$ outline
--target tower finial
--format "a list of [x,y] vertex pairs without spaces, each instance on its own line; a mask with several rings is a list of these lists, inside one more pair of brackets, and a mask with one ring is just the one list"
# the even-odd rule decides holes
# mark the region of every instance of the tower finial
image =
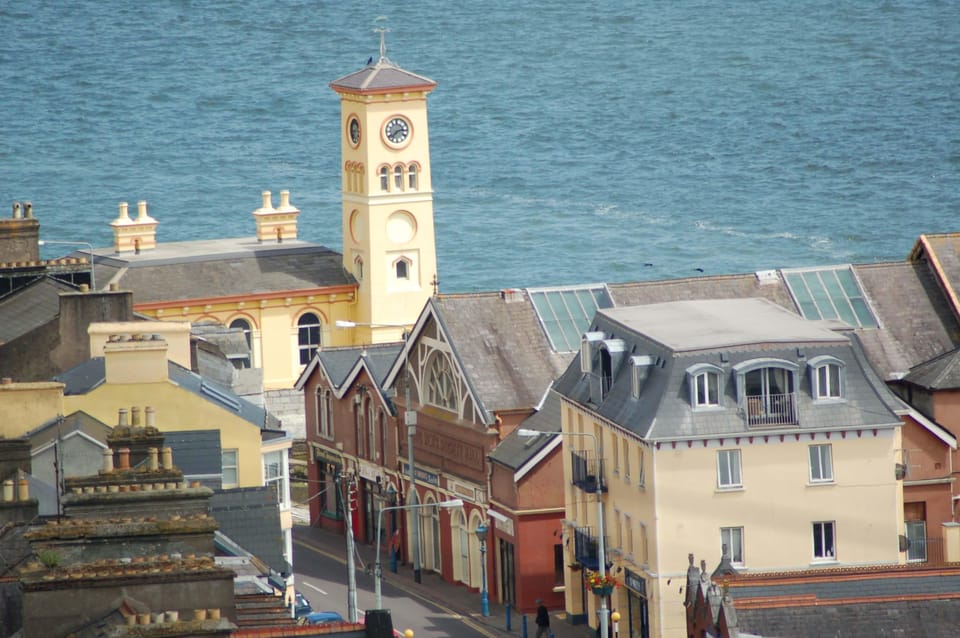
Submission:
[[[391,30],[384,26],[377,26],[374,30],[374,32],[379,33],[380,39],[380,61],[388,61],[386,54],[385,34]],[[377,22],[386,20],[386,16],[378,16],[376,19]]]

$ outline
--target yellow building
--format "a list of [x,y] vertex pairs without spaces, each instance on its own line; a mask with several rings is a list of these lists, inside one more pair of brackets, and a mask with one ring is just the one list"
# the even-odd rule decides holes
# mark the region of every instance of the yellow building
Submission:
[[[739,571],[803,570],[828,566],[880,565],[902,563],[902,488],[895,471],[900,449],[900,418],[890,409],[896,401],[870,368],[857,342],[837,323],[807,321],[763,299],[676,302],[600,310],[582,342],[581,352],[555,386],[563,401],[562,426],[565,448],[567,567],[566,610],[596,626],[600,598],[585,585],[584,572],[599,569],[603,561],[619,585],[609,598],[608,609],[620,612],[620,637],[686,635],[683,586],[690,554],[714,558]],[[598,532],[598,496],[602,502],[604,535]],[[602,535],[605,560],[600,561]]]

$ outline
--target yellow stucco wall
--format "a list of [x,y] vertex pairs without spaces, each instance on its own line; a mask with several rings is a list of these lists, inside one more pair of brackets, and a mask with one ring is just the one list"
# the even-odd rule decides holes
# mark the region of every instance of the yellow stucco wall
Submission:
[[0,383],[0,436],[11,438],[20,437],[30,430],[64,413],[63,400],[63,384],[52,382],[34,382],[30,383]]
[[77,410],[82,410],[109,425],[117,424],[119,409],[124,408],[153,406],[155,410],[155,426],[162,431],[176,431],[210,429],[219,429],[222,449],[238,449],[238,481],[240,487],[253,487],[262,485],[261,433],[259,427],[168,381],[156,383],[132,384],[105,384],[84,395],[64,397],[64,408],[67,414]]
[[[686,625],[681,586],[685,581],[689,553],[705,561],[712,572],[721,558],[720,527],[743,527],[744,570],[766,571],[798,569],[834,565],[895,564],[905,560],[898,547],[898,535],[903,533],[903,484],[895,479],[896,452],[900,446],[900,429],[849,431],[845,437],[835,431],[828,440],[822,432],[812,441],[809,435],[779,437],[730,439],[691,443],[663,444],[659,450],[644,445],[620,429],[598,421],[587,412],[566,403],[562,415],[564,432],[600,432],[608,491],[603,498],[607,561],[645,576],[649,588],[651,636],[685,635]],[[563,455],[567,486],[566,519],[597,530],[596,497],[570,485],[570,455]],[[727,490],[717,488],[717,450],[740,448],[743,488]],[[819,521],[835,521],[836,562],[816,562],[813,557],[812,525]],[[810,483],[808,447],[812,444],[831,444],[834,481],[826,484]],[[567,569],[567,610],[579,614],[583,607],[579,584],[571,586],[583,574]],[[589,437],[570,435],[563,445],[588,450],[593,444]],[[595,619],[597,597],[587,594],[588,618]],[[613,608],[626,606],[626,590],[614,593]],[[647,527],[647,561],[643,557],[640,523]],[[644,447],[643,486],[640,486],[640,447]],[[629,447],[630,479],[623,457]],[[628,534],[633,534],[633,551],[628,551]],[[632,529],[626,530],[627,515]]]

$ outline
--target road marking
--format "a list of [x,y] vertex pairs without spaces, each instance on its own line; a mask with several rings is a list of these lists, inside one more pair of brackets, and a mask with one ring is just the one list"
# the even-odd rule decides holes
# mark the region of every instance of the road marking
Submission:
[[303,584],[319,592],[324,595],[328,595],[328,593],[322,589],[308,582],[304,582]]

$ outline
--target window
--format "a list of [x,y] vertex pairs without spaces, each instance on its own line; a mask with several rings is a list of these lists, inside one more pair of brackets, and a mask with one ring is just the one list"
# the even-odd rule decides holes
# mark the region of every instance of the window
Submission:
[[811,372],[811,394],[815,400],[838,399],[843,398],[843,362],[833,357],[823,356],[813,358],[809,363],[809,368]]
[[373,401],[368,398],[366,402],[366,414],[368,441],[368,458],[371,460],[377,460],[378,456],[376,426],[376,409]]
[[251,330],[250,323],[246,320],[242,318],[237,318],[232,321],[229,326],[230,329],[242,331],[246,342],[247,349],[247,353],[245,357],[230,358],[236,368],[251,368],[252,345],[251,338]]
[[741,566],[744,564],[743,553],[743,527],[728,527],[726,528],[721,528],[721,549],[730,559],[731,563],[737,566]]
[[719,406],[719,375],[710,371],[697,374],[695,378],[695,407]]
[[815,560],[834,560],[836,555],[835,546],[835,523],[831,521],[829,522],[817,522],[813,523],[813,555]]
[[221,452],[221,468],[222,478],[221,480],[223,489],[238,487],[238,449],[223,449]]
[[810,478],[811,483],[824,482],[831,482],[834,480],[832,468],[832,447],[829,443],[822,445],[810,445],[809,450]]
[[639,460],[638,467],[638,486],[645,487],[645,452],[643,447],[638,445]]
[[646,565],[648,562],[648,533],[646,524],[640,521],[639,526],[640,543],[638,559],[642,565]]
[[453,411],[457,410],[457,401],[454,377],[448,357],[438,352],[433,354],[428,364],[426,401],[430,404]]
[[614,465],[613,470],[614,474],[619,475],[620,473],[620,461],[619,442],[619,438],[615,435],[611,435],[611,455],[613,459]]
[[469,585],[470,563],[469,549],[470,545],[469,540],[469,532],[464,512],[461,509],[456,512],[457,525],[459,529],[459,547],[460,559],[458,564],[459,572],[457,580]]
[[803,269],[783,271],[785,281],[803,316],[810,320],[829,319],[840,319],[855,327],[873,328],[878,325],[867,303],[864,295],[850,266],[815,269]]
[[281,508],[285,508],[289,507],[289,492],[287,476],[287,464],[285,461],[285,453],[282,451],[276,451],[267,453],[263,455],[264,472],[264,479],[265,485],[274,487],[276,492],[277,501]]
[[409,279],[409,264],[405,259],[400,259],[395,263],[396,275],[396,279]]
[[301,365],[309,364],[316,351],[321,344],[320,337],[320,330],[321,326],[319,318],[314,313],[306,312],[298,320],[298,337],[299,361]]
[[722,450],[718,451],[717,461],[718,473],[718,485],[721,489],[742,487],[741,479],[740,454],[740,449],[734,449],[732,450]]
[[778,360],[747,361],[735,367],[738,381],[738,395],[741,407],[745,409],[748,425],[783,425],[796,423],[795,385],[794,380],[797,366],[791,362]]
[[631,473],[630,456],[632,446],[630,440],[625,438],[623,448],[623,471],[625,480],[629,481]]
[[905,522],[905,530],[908,541],[907,560],[913,562],[923,562],[927,560],[927,552],[926,523],[922,520]]
[[394,169],[394,184],[398,190],[403,190],[404,184],[403,174],[403,170],[402,166],[397,165]]
[[389,172],[387,166],[382,166],[379,171],[380,183],[380,187],[382,191],[389,191]]
[[411,164],[408,168],[408,185],[411,190],[418,190],[418,166],[415,164]]
[[554,585],[564,585],[565,560],[564,559],[563,544],[554,544]]
[[316,410],[317,420],[317,434],[325,438],[333,438],[332,395],[330,390],[326,388],[317,388],[317,400]]
[[632,517],[629,515],[625,515],[625,517],[626,547],[625,547],[627,554],[632,556],[634,552],[634,542],[632,522]]
[[623,540],[623,515],[619,509],[615,509],[616,533],[616,547],[623,549],[624,545]]
[[364,265],[362,257],[357,256],[354,261],[354,276],[358,281],[362,281],[364,277]]

